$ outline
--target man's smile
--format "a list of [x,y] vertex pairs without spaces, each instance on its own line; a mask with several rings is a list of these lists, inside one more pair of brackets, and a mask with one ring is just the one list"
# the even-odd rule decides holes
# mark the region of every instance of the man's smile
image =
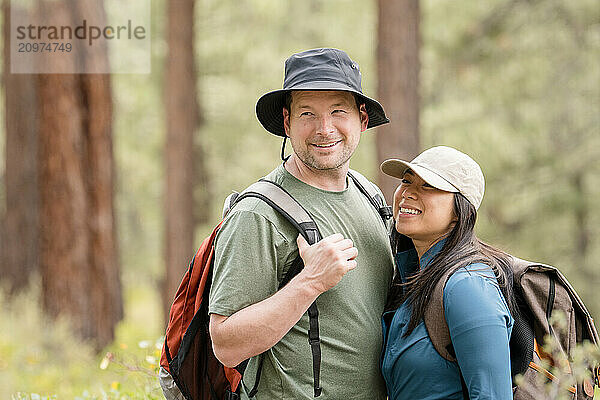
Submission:
[[311,144],[311,145],[316,147],[325,149],[334,147],[336,145],[342,142],[342,140],[338,140],[336,141],[324,143],[315,143]]

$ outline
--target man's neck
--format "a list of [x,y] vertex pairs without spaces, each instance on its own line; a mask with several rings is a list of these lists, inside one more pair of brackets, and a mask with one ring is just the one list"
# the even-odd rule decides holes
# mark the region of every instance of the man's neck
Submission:
[[306,165],[293,153],[288,160],[284,164],[285,169],[296,178],[307,184],[317,188],[329,191],[342,191],[346,189],[346,177],[349,167],[349,163],[348,162],[339,168],[327,170],[317,170]]

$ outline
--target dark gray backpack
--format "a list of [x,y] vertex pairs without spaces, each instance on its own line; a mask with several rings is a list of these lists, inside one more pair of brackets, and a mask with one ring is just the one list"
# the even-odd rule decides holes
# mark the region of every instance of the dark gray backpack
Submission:
[[[541,348],[546,335],[553,335],[561,351],[570,362],[574,346],[587,340],[598,346],[600,341],[591,316],[572,286],[556,267],[515,258],[512,266],[514,277],[514,289],[520,315],[516,316],[510,341],[511,357],[511,373],[513,378],[519,374],[523,375],[525,381],[519,387],[513,387],[513,398],[521,400],[539,400],[547,397],[540,382],[557,379],[550,372],[543,368],[540,362],[542,358],[551,361]],[[437,352],[445,359],[453,362],[457,362],[453,349],[447,324],[444,316],[443,291],[448,280],[454,271],[449,271],[440,280],[433,291],[425,313],[424,320],[428,333]],[[599,374],[598,365],[591,366],[593,381],[588,380],[568,388],[573,400],[588,400],[594,397],[594,387],[598,386]],[[567,317],[566,331],[554,330],[549,321],[552,313],[560,309]],[[463,380],[463,392],[465,399],[470,398]],[[566,366],[567,372],[571,373],[570,366]],[[540,373],[545,379],[538,379]]]

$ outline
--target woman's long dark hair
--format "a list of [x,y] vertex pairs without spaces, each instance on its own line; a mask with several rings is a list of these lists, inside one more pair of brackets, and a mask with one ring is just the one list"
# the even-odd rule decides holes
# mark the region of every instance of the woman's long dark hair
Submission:
[[[387,302],[386,311],[395,309],[406,300],[411,308],[411,316],[407,329],[406,337],[410,334],[423,318],[426,304],[437,283],[448,269],[456,270],[474,263],[483,263],[490,266],[496,276],[500,289],[503,294],[511,314],[515,317],[517,312],[514,298],[513,285],[513,274],[510,266],[511,256],[479,240],[474,233],[474,228],[477,216],[476,208],[460,193],[455,193],[454,200],[454,211],[457,218],[457,222],[447,237],[442,249],[431,261],[425,269],[418,268],[413,272],[409,274],[405,283],[401,282],[400,274],[396,274]],[[395,226],[391,227],[391,242],[393,253],[406,250],[413,246],[410,239],[396,231]]]

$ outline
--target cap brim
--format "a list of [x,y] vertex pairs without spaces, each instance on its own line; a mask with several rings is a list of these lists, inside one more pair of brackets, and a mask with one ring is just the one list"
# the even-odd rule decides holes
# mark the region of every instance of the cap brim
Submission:
[[299,84],[290,89],[283,89],[270,92],[260,97],[256,105],[256,114],[259,121],[266,130],[276,135],[284,137],[285,133],[283,126],[283,108],[285,104],[285,99],[286,93],[292,90],[334,90],[347,91],[355,94],[359,96],[365,104],[369,118],[367,129],[375,127],[390,122],[386,115],[384,110],[380,103],[375,100],[368,97],[359,92],[353,90],[344,84],[328,81],[313,81],[303,84]]
[[438,189],[449,192],[458,192],[460,191],[445,179],[436,173],[422,166],[401,160],[397,159],[388,159],[383,162],[380,167],[382,172],[390,176],[397,178],[402,179],[406,171],[409,169],[430,185]]

